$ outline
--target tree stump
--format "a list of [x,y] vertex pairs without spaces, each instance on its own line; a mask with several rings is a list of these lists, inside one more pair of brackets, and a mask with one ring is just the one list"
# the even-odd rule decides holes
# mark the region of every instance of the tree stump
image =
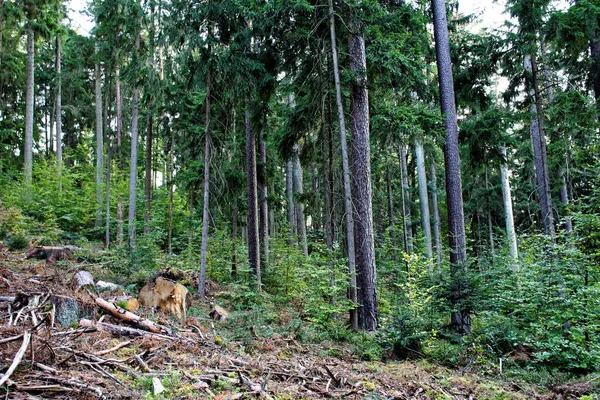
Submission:
[[54,321],[64,327],[68,327],[84,318],[87,319],[95,319],[97,312],[97,308],[95,304],[91,303],[87,303],[81,300],[70,297],[57,295],[52,295],[51,300],[54,311]]

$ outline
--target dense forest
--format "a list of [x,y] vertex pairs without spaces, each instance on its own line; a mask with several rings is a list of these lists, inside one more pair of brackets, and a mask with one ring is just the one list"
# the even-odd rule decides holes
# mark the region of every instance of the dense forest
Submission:
[[[455,0],[203,0],[90,0],[87,11],[95,24],[88,35],[78,32],[69,21],[66,0],[0,0],[0,237],[8,251],[21,253],[31,246],[78,245],[78,259],[100,267],[97,272],[135,296],[147,280],[165,269],[186,274],[194,302],[188,313],[201,315],[212,300],[239,315],[224,340],[291,333],[304,343],[347,343],[360,360],[426,360],[435,364],[501,374],[543,385],[577,379],[595,381],[600,363],[600,102],[600,0],[506,0],[503,26],[486,30],[476,14],[465,14]],[[284,308],[292,318],[275,318]]]

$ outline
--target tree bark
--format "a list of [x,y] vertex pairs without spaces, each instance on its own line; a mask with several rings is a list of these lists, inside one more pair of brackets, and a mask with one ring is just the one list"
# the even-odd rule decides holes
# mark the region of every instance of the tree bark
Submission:
[[31,21],[29,21],[27,28],[27,75],[26,98],[26,109],[25,132],[24,155],[24,181],[27,186],[31,185],[32,179],[33,136],[33,124],[34,102],[34,35]]
[[304,211],[304,205],[303,201],[298,200],[296,194],[301,195],[303,194],[303,171],[299,157],[299,149],[297,144],[295,144],[293,150],[293,158],[294,162],[293,167],[294,194],[295,212],[298,237],[298,243],[300,244],[304,257],[308,256],[308,250],[306,234],[306,221]]
[[[489,248],[492,259],[495,257],[495,247],[493,231],[493,226],[492,219],[491,210],[488,203],[487,212],[488,231],[489,237]],[[486,166],[485,171],[485,182],[486,190],[490,189],[489,188],[488,170]]]
[[386,154],[386,186],[387,190],[388,212],[388,219],[390,239],[391,246],[393,247],[391,256],[393,261],[397,260],[395,228],[394,213],[393,192],[392,187],[391,176]]
[[[509,249],[513,264],[513,270],[518,270],[518,250],[514,222],[513,212],[512,197],[510,183],[510,177],[508,168],[506,162],[502,162],[500,166],[504,207],[507,238]],[[500,149],[503,156],[506,158],[506,149],[504,145]]]
[[173,208],[174,186],[173,158],[174,148],[174,134],[171,130],[170,140],[170,144],[168,152],[168,159],[167,163],[168,171],[167,173],[169,197],[168,216],[168,249],[169,255],[172,255],[172,245],[173,223]]
[[293,162],[292,157],[286,161],[286,194],[288,209],[287,214],[287,218],[289,227],[290,241],[289,239],[290,246],[293,242],[293,238],[295,233],[296,222],[295,215],[295,209],[293,197]]
[[152,99],[148,111],[146,126],[146,132],[147,130],[146,138],[145,171],[145,185],[144,189],[145,193],[145,203],[144,226],[144,233],[147,234],[150,232],[151,206],[152,196],[152,162],[153,120],[152,113],[154,110]]
[[[102,83],[101,68],[99,62],[95,63],[95,94],[96,142],[96,199],[97,203],[96,224],[96,228],[100,229],[102,222],[103,190],[103,162],[104,154],[103,131],[102,89]],[[96,55],[98,51],[98,45],[96,45]]]
[[[116,61],[115,82],[116,112],[116,116],[117,124],[116,122],[117,134],[117,148],[119,152],[120,152],[121,146],[122,119],[122,107],[121,90],[120,73],[118,65],[118,52],[117,50]],[[118,157],[120,158],[120,153]]]
[[[425,158],[423,145],[420,141],[416,140],[415,145],[417,172],[419,197],[421,216],[421,226],[422,226],[425,243],[426,256],[428,260],[433,258],[432,240],[430,220],[430,216],[429,203],[427,189],[427,180],[425,166]],[[431,268],[430,264],[428,268]]]
[[107,148],[106,176],[106,183],[105,220],[105,247],[107,250],[110,246],[110,208],[111,176],[111,152],[112,148],[110,139],[108,139]]
[[333,0],[328,0],[330,29],[334,79],[336,91],[336,100],[341,141],[344,193],[344,209],[345,213],[347,248],[349,263],[350,284],[349,287],[349,297],[353,304],[357,307],[350,310],[350,322],[351,328],[355,331],[359,329],[357,280],[356,271],[356,256],[354,228],[354,219],[352,203],[352,197],[350,177],[350,169],[348,155],[347,140],[344,111],[339,71],[335,25],[335,18],[333,4]]
[[205,143],[204,166],[204,180],[203,203],[202,235],[201,250],[201,261],[199,278],[198,283],[198,293],[201,299],[205,299],[205,283],[206,269],[207,249],[208,239],[209,217],[210,173],[211,151],[211,132],[210,128],[211,118],[211,75],[209,70],[207,77],[205,108]]
[[467,284],[464,275],[466,271],[466,241],[464,219],[458,135],[451,60],[450,55],[445,0],[432,0],[434,31],[440,93],[441,112],[444,117],[447,134],[444,151],[446,174],[446,184],[451,272],[453,284],[452,293],[452,303],[456,310],[451,313],[451,326],[459,333],[468,335],[471,331],[471,312],[468,306],[463,303],[464,294],[467,289]]
[[62,174],[63,159],[62,148],[62,84],[61,61],[62,50],[60,37],[57,35],[56,42],[56,72],[57,76],[56,99],[55,111],[56,115],[55,117],[56,131],[56,153],[58,173],[59,188],[62,186],[60,181]]
[[269,245],[268,241],[269,235],[269,226],[268,193],[266,182],[266,163],[267,161],[265,133],[261,131],[258,136],[258,156],[257,177],[259,201],[260,210],[259,211],[260,216],[259,221],[259,238],[260,246],[261,268],[261,274],[265,271],[268,263],[269,249]]
[[231,274],[233,279],[237,278],[237,238],[238,216],[238,209],[237,198],[234,197],[232,207],[232,267]]
[[593,37],[590,41],[590,54],[592,61],[590,74],[592,79],[593,85],[594,97],[596,101],[596,106],[598,110],[598,119],[600,119],[600,41],[598,38],[598,32],[594,30]]
[[537,68],[535,56],[529,55],[524,58],[524,67],[526,71],[530,76],[530,89],[528,94],[531,101],[530,107],[531,123],[530,131],[534,154],[535,176],[539,202],[545,234],[553,236],[555,232],[548,169],[546,146],[546,140],[543,128],[542,117],[541,101],[538,88],[537,75]]
[[256,175],[256,153],[255,134],[250,119],[249,102],[246,101],[245,121],[246,141],[246,164],[247,182],[248,220],[247,224],[248,236],[248,255],[251,274],[255,280],[257,285],[257,289],[260,290],[261,282],[260,254],[259,243],[258,220],[257,176]]
[[433,211],[433,228],[434,248],[435,248],[438,273],[441,272],[442,256],[442,250],[441,235],[439,209],[438,205],[437,188],[436,167],[434,161],[430,165],[431,198],[431,200]]
[[352,84],[350,101],[352,120],[352,191],[354,203],[355,249],[359,304],[359,327],[366,331],[373,331],[377,329],[378,319],[378,312],[373,222],[369,127],[369,103],[367,86],[365,42],[362,33],[362,21],[355,20],[352,25],[349,48],[350,62],[350,68],[355,77]]
[[[129,184],[129,201],[128,224],[128,230],[129,244],[132,249],[136,249],[136,204],[137,172],[138,150],[138,136],[139,100],[139,89],[136,85],[133,90],[132,104],[131,139],[130,169]],[[140,38],[139,34],[136,38],[135,48],[138,52],[140,45]]]
[[411,211],[410,208],[411,203],[409,190],[410,190],[407,173],[407,169],[406,150],[404,145],[398,145],[398,154],[400,167],[402,187],[401,193],[403,221],[404,241],[405,252],[408,254],[412,254],[414,250],[413,244],[412,225]]

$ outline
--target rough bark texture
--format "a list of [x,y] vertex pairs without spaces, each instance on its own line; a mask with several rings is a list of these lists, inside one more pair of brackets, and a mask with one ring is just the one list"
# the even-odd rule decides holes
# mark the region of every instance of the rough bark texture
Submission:
[[[503,162],[500,167],[502,186],[503,199],[505,216],[505,220],[507,236],[507,242],[508,240],[510,254],[513,262],[513,270],[518,269],[518,251],[517,242],[514,224],[512,199],[510,183],[510,177],[508,168],[505,162]],[[500,150],[503,156],[506,158],[506,149],[503,145]]]
[[444,148],[448,218],[448,225],[451,271],[453,283],[452,294],[452,303],[456,310],[451,313],[451,326],[458,332],[462,334],[469,334],[471,330],[471,311],[462,302],[467,286],[464,276],[466,269],[466,243],[464,219],[458,135],[451,60],[450,55],[445,0],[432,0],[434,31],[440,93],[441,112],[445,119],[445,127],[447,132],[446,143]]
[[436,167],[434,161],[430,165],[431,198],[432,209],[433,213],[433,219],[432,223],[434,243],[438,272],[442,271],[441,270],[442,256],[442,248],[440,228],[440,220],[438,202],[437,192],[437,188]]
[[34,33],[30,22],[29,21],[27,31],[27,76],[26,99],[25,139],[24,148],[24,179],[26,184],[30,186],[32,179],[32,166],[33,144],[33,124],[34,102]]
[[546,147],[546,140],[543,128],[541,102],[538,88],[537,75],[537,69],[535,56],[526,56],[524,60],[524,67],[526,71],[530,76],[530,87],[529,94],[531,102],[530,106],[531,126],[530,131],[534,155],[535,174],[538,197],[541,212],[544,231],[547,235],[554,235],[555,231],[549,180],[547,156]]
[[[365,41],[362,34],[352,33],[350,39],[350,67],[356,77],[353,82],[351,90],[352,140],[352,190],[354,206],[355,240],[355,250],[359,305],[359,327],[369,332],[377,329],[378,312],[373,223],[369,128],[369,106],[367,85]],[[360,32],[359,23],[353,23],[353,32]]]
[[[95,102],[96,144],[96,199],[97,203],[96,224],[96,228],[100,228],[102,223],[103,188],[102,186],[103,182],[104,143],[103,138],[103,123],[102,100],[102,85],[101,68],[99,63],[95,63]],[[96,45],[96,52],[98,51]]]
[[418,185],[419,197],[421,216],[421,224],[423,231],[425,244],[426,256],[429,260],[433,258],[432,240],[430,220],[430,216],[429,203],[427,189],[427,179],[425,167],[425,158],[423,144],[419,141],[415,141],[415,148],[417,169]]
[[[595,30],[594,34],[594,38],[590,42],[590,53],[592,60],[592,62],[590,74],[592,79],[593,84],[594,96],[596,101],[596,105],[599,111],[600,109],[600,40],[597,39],[598,34]],[[600,111],[598,117],[600,120]]]
[[[304,212],[304,202],[295,199],[295,212],[298,237],[298,242],[300,245],[304,256],[308,256],[308,250],[306,232],[306,220]],[[298,145],[296,143],[293,150],[293,158],[294,162],[293,167],[294,195],[298,194],[300,197],[303,193],[303,170],[300,162]]]
[[[359,306],[358,299],[356,269],[356,256],[354,228],[354,222],[350,176],[350,171],[345,121],[339,71],[335,25],[335,20],[333,4],[333,0],[328,0],[329,9],[330,31],[334,77],[336,92],[336,101],[338,113],[338,120],[340,132],[342,157],[344,192],[344,205],[346,228],[347,249],[349,262],[349,272],[350,276],[349,295],[350,300],[358,307]],[[350,310],[350,323],[353,330],[357,330],[359,326],[358,308]]]
[[209,71],[207,78],[207,82],[205,106],[205,143],[204,166],[204,179],[203,202],[202,236],[201,249],[201,261],[199,278],[198,283],[198,294],[203,300],[205,297],[205,286],[206,266],[207,252],[208,236],[209,218],[210,172],[211,150],[211,132],[210,128],[211,118],[211,76]]
[[122,120],[122,104],[121,93],[120,72],[118,66],[118,55],[117,53],[115,63],[116,61],[117,65],[115,73],[115,81],[116,113],[117,142],[117,148],[120,152],[121,144]]
[[152,193],[152,152],[153,130],[153,119],[152,115],[153,109],[153,102],[151,102],[148,111],[146,126],[146,138],[145,171],[145,203],[144,226],[144,233],[149,233],[150,231],[151,205]]
[[248,254],[250,269],[253,276],[259,288],[261,280],[260,257],[258,223],[258,209],[256,163],[256,153],[255,134],[250,119],[249,110],[246,110],[245,115],[246,147],[246,160],[248,212],[247,221],[248,249]]
[[397,257],[397,253],[395,245],[396,243],[395,228],[394,213],[393,192],[391,179],[391,175],[386,155],[386,183],[388,206],[388,223],[389,227],[390,241],[393,247],[392,255],[392,260],[396,261]]
[[110,208],[111,176],[111,143],[109,138],[107,148],[106,176],[106,185],[105,218],[105,247],[107,250],[110,246]]
[[411,202],[410,197],[410,189],[408,180],[406,152],[404,145],[398,145],[398,153],[400,168],[402,187],[401,194],[403,225],[405,253],[412,254],[414,249],[413,246],[412,222],[410,206]]
[[264,132],[260,132],[258,139],[258,156],[257,177],[259,201],[260,210],[259,227],[260,254],[261,260],[261,272],[265,271],[268,263],[269,247],[268,239],[269,233],[269,226],[268,193],[266,181],[266,164],[267,160],[266,153],[266,142]]
[[232,207],[232,269],[231,274],[234,279],[237,277],[237,242],[238,212],[238,208],[237,199],[234,197]]

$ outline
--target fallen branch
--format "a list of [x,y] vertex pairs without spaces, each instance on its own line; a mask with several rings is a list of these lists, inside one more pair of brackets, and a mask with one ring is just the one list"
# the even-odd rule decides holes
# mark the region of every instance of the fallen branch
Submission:
[[105,350],[94,352],[94,355],[99,356],[113,352],[132,343],[132,341],[124,341],[113,347]]
[[141,336],[150,335],[153,337],[160,338],[172,341],[177,338],[169,336],[163,334],[153,333],[148,331],[117,325],[101,322],[94,322],[87,319],[83,319],[79,322],[79,326],[83,327],[92,331],[95,329],[102,331],[106,331],[116,335],[123,336],[137,337]]
[[25,331],[23,335],[23,341],[21,347],[18,351],[11,365],[5,374],[0,379],[0,387],[4,384],[12,374],[20,363],[25,353],[30,341],[31,335],[30,331]]
[[98,297],[94,299],[98,307],[110,312],[114,316],[131,324],[139,328],[158,334],[163,334],[170,335],[171,331],[167,328],[157,324],[147,319],[143,318],[120,307],[118,307],[111,303],[101,298]]
[[44,378],[44,379],[58,383],[58,384],[70,386],[78,389],[84,391],[92,392],[96,394],[98,398],[103,399],[105,398],[101,390],[97,387],[79,382],[75,380],[71,379],[64,379],[52,376],[48,376]]

